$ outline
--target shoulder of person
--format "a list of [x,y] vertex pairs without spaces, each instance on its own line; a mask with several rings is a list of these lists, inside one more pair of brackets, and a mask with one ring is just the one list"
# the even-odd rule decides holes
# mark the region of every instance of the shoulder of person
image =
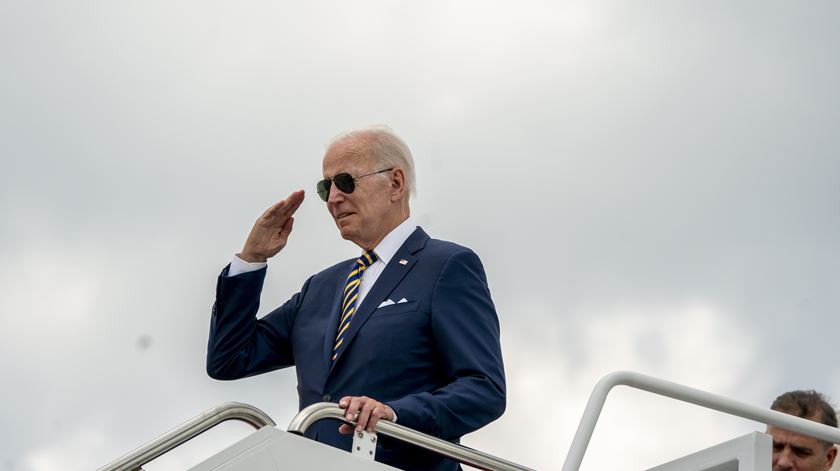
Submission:
[[425,248],[428,253],[448,259],[457,256],[477,256],[474,251],[467,247],[450,241],[430,238]]

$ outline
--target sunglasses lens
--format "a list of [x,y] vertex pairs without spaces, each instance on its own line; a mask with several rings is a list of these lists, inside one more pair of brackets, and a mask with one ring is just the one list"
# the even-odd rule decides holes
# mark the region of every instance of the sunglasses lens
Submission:
[[317,191],[322,200],[326,202],[329,197],[329,193],[331,185],[331,180],[326,179],[318,182],[316,186]]
[[354,178],[349,173],[338,173],[333,179],[337,188],[341,191],[348,194],[353,192],[355,188]]

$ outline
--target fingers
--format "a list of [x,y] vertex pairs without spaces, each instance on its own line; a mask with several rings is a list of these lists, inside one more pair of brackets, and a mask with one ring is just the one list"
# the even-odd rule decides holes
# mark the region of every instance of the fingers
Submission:
[[346,409],[345,418],[349,421],[357,421],[359,417],[359,412],[362,406],[363,401],[369,400],[369,398],[362,396],[346,396],[339,401],[339,406]]
[[389,408],[383,404],[377,402],[377,405],[373,408],[366,424],[365,428],[368,432],[372,432],[375,428],[379,420],[390,420],[389,415]]
[[373,400],[368,400],[370,401],[364,402],[359,412],[359,416],[357,420],[356,429],[357,432],[364,430],[372,431],[372,427],[369,427],[369,421],[374,408],[375,408],[378,403]]
[[285,199],[279,201],[266,210],[263,214],[264,219],[275,221],[283,220],[292,215],[300,206],[303,201],[303,190],[299,190],[294,192]]
[[300,206],[304,198],[304,190],[298,190],[291,193],[287,198],[276,203],[265,211],[257,220],[252,228],[240,253],[242,259],[249,262],[264,262],[275,255],[284,248],[293,227],[294,221],[292,215]]
[[284,239],[288,238],[293,228],[294,221],[294,217],[289,217],[283,226],[280,231],[280,237]]
[[287,218],[291,217],[300,206],[304,199],[305,192],[301,189],[291,193],[286,199],[282,200],[268,208],[262,215],[262,219],[273,224],[284,224]]
[[[358,397],[352,396],[346,396],[339,401],[339,406],[347,410],[345,416],[346,420],[356,422],[355,431],[360,432],[364,430],[372,432],[379,420],[393,420],[393,411],[386,405],[379,402],[374,399],[363,396]],[[354,429],[350,425],[344,424],[339,429],[339,433],[352,433]]]
[[290,194],[287,200],[290,204],[289,213],[290,216],[299,208],[303,201],[305,196],[305,192],[301,189],[294,192]]

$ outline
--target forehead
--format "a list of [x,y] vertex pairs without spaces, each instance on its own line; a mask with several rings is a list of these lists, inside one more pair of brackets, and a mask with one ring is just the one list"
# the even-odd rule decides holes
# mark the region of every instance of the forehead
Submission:
[[362,170],[366,168],[369,162],[369,156],[365,147],[353,142],[340,142],[334,144],[328,148],[324,156],[322,165],[323,171],[325,177],[331,177],[339,173],[345,172],[353,174],[355,176]]
[[786,430],[771,426],[767,428],[767,433],[771,435],[775,444],[787,445],[815,450],[819,448],[821,443],[818,439]]

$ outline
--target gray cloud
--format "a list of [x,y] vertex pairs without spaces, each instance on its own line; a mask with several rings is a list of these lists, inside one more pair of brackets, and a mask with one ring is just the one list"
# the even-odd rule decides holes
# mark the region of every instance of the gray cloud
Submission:
[[[838,209],[840,77],[834,4],[738,3],[599,2],[401,3],[373,2],[322,5],[169,3],[60,5],[8,2],[0,6],[0,152],[4,163],[0,181],[1,320],[0,365],[10,386],[4,405],[0,465],[11,470],[91,469],[221,401],[253,402],[284,424],[297,410],[292,370],[225,384],[203,374],[203,358],[214,280],[262,209],[297,188],[308,189],[291,244],[271,265],[263,299],[265,309],[287,300],[308,275],[356,251],[341,241],[313,191],[324,143],[342,129],[387,122],[407,139],[417,159],[420,192],[413,213],[432,234],[469,245],[482,256],[500,314],[513,399],[503,420],[467,438],[467,442],[540,469],[558,468],[556,455],[543,455],[536,446],[565,451],[591,388],[598,377],[618,368],[635,368],[759,404],[769,403],[781,390],[811,386],[838,397],[835,354],[840,227]],[[609,429],[594,446],[590,470],[609,464],[607,454],[639,468],[691,450],[668,439],[680,426],[657,419],[660,405],[634,417],[630,399],[619,399]],[[696,421],[694,448],[728,438],[753,426],[675,410],[669,414]],[[235,436],[240,430],[220,434],[157,469],[178,469]],[[625,432],[662,440],[662,455],[635,454]],[[535,422],[535,437],[556,437],[553,441],[505,439],[525,421]],[[544,400],[551,411],[547,421],[531,405]]]

